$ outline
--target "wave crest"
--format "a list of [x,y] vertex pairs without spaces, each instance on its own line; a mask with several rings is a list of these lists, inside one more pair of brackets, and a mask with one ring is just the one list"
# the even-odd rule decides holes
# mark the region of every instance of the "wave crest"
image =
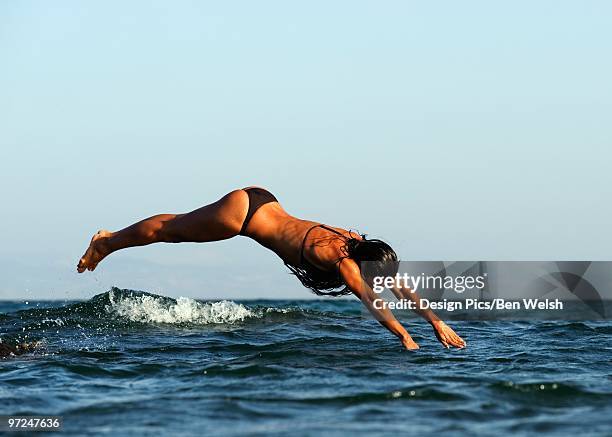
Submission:
[[190,298],[180,297],[175,300],[149,294],[116,293],[116,288],[108,292],[109,303],[105,306],[105,310],[108,314],[117,316],[134,322],[149,323],[180,324],[229,324],[241,322],[248,318],[256,316],[253,312],[243,305],[227,300],[203,303]]

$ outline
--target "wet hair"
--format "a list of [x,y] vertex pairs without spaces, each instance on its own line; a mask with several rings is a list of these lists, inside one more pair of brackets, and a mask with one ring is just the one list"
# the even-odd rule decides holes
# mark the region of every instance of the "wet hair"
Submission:
[[[376,276],[394,276],[398,269],[398,258],[392,247],[380,239],[367,239],[366,234],[359,234],[360,238],[356,238],[352,230],[348,237],[344,236],[334,237],[343,239],[345,243],[341,249],[344,255],[338,260],[338,266],[346,257],[354,260],[360,267],[363,279],[370,279]],[[324,296],[338,296],[351,294],[351,290],[346,286],[338,271],[324,271],[307,262],[297,266],[285,263],[290,270],[304,286],[308,288],[317,295]]]

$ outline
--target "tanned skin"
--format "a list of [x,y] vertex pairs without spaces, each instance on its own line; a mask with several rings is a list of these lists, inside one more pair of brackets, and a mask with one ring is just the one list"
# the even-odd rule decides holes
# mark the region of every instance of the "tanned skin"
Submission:
[[[161,242],[170,243],[191,242],[202,243],[223,240],[238,236],[248,211],[249,201],[247,193],[243,190],[235,190],[213,203],[184,214],[159,214],[140,221],[116,232],[101,230],[94,235],[87,250],[80,260],[77,267],[78,272],[93,271],[102,260],[113,252],[127,248]],[[354,260],[344,257],[342,239],[333,238],[327,230],[320,228],[313,228],[309,235],[304,248],[304,256],[310,263],[325,271],[337,270],[348,287],[381,324],[400,340],[404,347],[411,350],[420,348],[388,309],[375,309],[372,301],[378,297],[362,278],[359,266]],[[319,223],[297,218],[287,213],[278,202],[270,202],[261,206],[252,217],[245,231],[245,235],[278,255],[282,259],[295,265],[299,265],[302,241],[306,232]],[[466,343],[430,310],[418,309],[418,313],[431,324],[438,339],[445,347],[464,348]],[[398,299],[404,298],[414,300],[418,305],[420,301],[417,294],[408,289],[397,288],[392,290]],[[333,228],[344,235],[349,237],[349,231],[342,228]]]

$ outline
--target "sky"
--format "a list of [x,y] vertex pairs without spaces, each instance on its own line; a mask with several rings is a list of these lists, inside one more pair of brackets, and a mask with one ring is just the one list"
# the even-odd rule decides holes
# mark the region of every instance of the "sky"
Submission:
[[390,242],[403,260],[610,260],[612,105],[612,3],[605,1],[384,1],[256,1],[210,2],[204,1],[0,2],[0,299],[86,299],[113,286],[143,290],[171,296],[236,299],[313,297],[287,270],[278,257],[245,237],[209,244],[160,244],[113,253],[92,273],[77,275],[75,265],[97,229],[117,230],[152,214],[186,212],[214,201],[233,189],[258,184],[271,190],[291,214],[304,218],[361,231]]

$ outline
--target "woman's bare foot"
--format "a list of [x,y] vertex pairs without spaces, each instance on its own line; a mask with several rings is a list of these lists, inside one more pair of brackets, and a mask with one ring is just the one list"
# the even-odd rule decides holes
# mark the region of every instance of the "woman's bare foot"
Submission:
[[104,230],[99,230],[92,238],[89,246],[85,253],[80,260],[77,267],[77,270],[80,274],[86,270],[93,271],[101,260],[109,254],[110,252],[107,246],[107,240],[112,234],[111,232]]

